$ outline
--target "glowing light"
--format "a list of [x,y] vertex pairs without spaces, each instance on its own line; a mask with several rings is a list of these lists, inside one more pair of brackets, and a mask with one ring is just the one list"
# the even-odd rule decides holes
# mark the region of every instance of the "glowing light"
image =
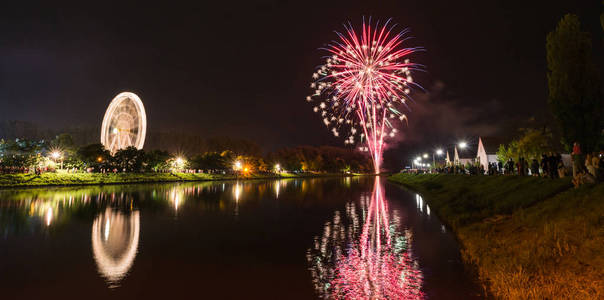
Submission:
[[462,149],[466,148],[467,147],[467,143],[462,141],[462,142],[459,143],[459,147]]
[[417,156],[415,160],[417,161],[421,161],[422,159],[422,157],[418,156],[418,158]]
[[46,224],[48,227],[51,223],[53,218],[53,211],[52,207],[48,207],[47,211],[45,215],[45,218]]
[[57,151],[52,151],[54,152],[51,152],[50,156],[54,159],[56,160],[57,159],[61,158],[62,154],[61,156],[61,152]]
[[101,130],[101,142],[113,155],[117,150],[132,146],[142,150],[145,140],[147,123],[145,110],[141,100],[136,94],[129,92],[122,92],[115,97],[109,105],[103,119]]
[[236,202],[239,200],[242,192],[242,188],[240,184],[238,183],[237,182],[234,188],[234,194]]
[[[334,136],[339,136],[343,132],[347,132],[345,144],[355,144],[356,128],[360,128],[360,142],[366,143],[367,147],[360,147],[361,151],[366,149],[370,152],[376,174],[380,171],[383,150],[386,145],[385,140],[396,135],[395,120],[403,121],[407,119],[403,112],[406,108],[406,101],[410,99],[411,88],[421,88],[411,77],[412,72],[423,69],[423,66],[410,62],[408,56],[424,49],[420,47],[404,47],[408,30],[404,30],[397,34],[393,33],[394,27],[389,20],[383,24],[376,22],[374,28],[370,20],[368,24],[363,22],[361,31],[355,31],[351,25],[345,26],[346,33],[337,33],[339,40],[328,45],[325,49],[330,55],[313,73],[311,87],[314,93],[307,97],[306,101],[319,101],[319,105],[314,105],[314,110],[321,113],[324,124],[332,130]],[[349,126],[352,130],[338,130],[342,126]]]
[[277,173],[281,172],[281,168],[280,164],[277,163],[274,168]]
[[236,170],[237,171],[242,169],[242,163],[240,161],[236,161],[234,165],[234,170]]
[[444,153],[442,149],[437,149],[436,152],[437,155],[442,155]]
[[100,157],[97,157],[97,161],[100,162],[102,162],[103,158],[102,160],[102,157],[98,156]]
[[423,153],[423,158],[426,159],[428,158],[428,154],[426,152],[424,155]]

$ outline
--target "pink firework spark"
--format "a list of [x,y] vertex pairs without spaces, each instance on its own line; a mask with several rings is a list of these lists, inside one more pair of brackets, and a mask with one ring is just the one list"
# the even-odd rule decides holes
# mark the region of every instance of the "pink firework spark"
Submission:
[[363,21],[361,33],[357,34],[351,25],[345,26],[346,34],[337,33],[339,40],[333,42],[323,49],[329,52],[324,64],[319,66],[313,76],[312,88],[315,92],[307,97],[307,101],[316,101],[320,103],[314,107],[314,111],[320,113],[326,126],[330,127],[335,136],[339,136],[343,127],[349,128],[345,144],[355,144],[355,136],[360,135],[361,142],[365,141],[367,146],[360,149],[371,153],[375,172],[379,173],[386,138],[396,136],[397,130],[394,121],[406,121],[406,116],[402,111],[410,97],[412,88],[422,88],[412,81],[411,72],[423,69],[422,65],[411,63],[408,56],[424,49],[420,47],[405,47],[407,29],[397,34],[393,33],[395,25],[389,25],[389,21],[382,25],[376,22],[375,28]]

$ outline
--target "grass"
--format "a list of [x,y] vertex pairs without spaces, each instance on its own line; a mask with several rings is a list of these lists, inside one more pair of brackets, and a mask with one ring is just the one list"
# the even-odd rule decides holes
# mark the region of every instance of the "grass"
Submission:
[[94,173],[44,173],[40,175],[30,174],[0,174],[0,188],[24,187],[33,186],[53,186],[86,185],[118,184],[137,183],[167,182],[188,181],[230,180],[235,179],[260,179],[283,178],[308,177],[324,177],[343,176],[342,174],[336,173],[306,173],[294,174],[290,173],[272,174],[249,174],[237,176],[231,175],[214,174],[192,173],[119,173],[115,174],[111,173],[106,174]]
[[600,299],[604,297],[604,184],[588,185],[573,190],[569,179],[550,180],[532,177],[498,176],[414,175],[398,174],[391,177],[391,181],[399,183],[421,193],[444,222],[449,224],[463,246],[462,254],[465,261],[475,265],[481,280],[490,294],[500,299]]

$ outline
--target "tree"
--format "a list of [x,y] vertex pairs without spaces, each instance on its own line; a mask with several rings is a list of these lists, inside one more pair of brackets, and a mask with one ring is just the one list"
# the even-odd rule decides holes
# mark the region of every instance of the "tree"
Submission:
[[[503,144],[501,144],[496,154],[497,156],[497,160],[503,164],[504,164],[509,160],[507,159],[512,158],[511,150],[512,146],[507,147]],[[513,143],[512,141],[511,145]]]
[[44,141],[35,141],[24,139],[7,140],[0,141],[0,166],[6,167],[29,168],[30,170],[39,165],[42,160],[42,156],[48,147]]
[[71,168],[75,167],[77,168],[82,167],[82,163],[78,159],[76,153],[76,147],[71,134],[64,133],[57,136],[52,140],[50,142],[50,150],[60,152],[62,159],[63,165],[67,168]]
[[191,167],[194,169],[198,169],[212,171],[224,170],[227,169],[225,158],[221,154],[217,152],[206,152],[206,153],[199,155],[194,156],[191,160]]
[[110,167],[110,163],[111,155],[109,151],[100,143],[90,144],[82,147],[77,150],[77,156],[79,160],[83,163],[84,167],[89,168],[93,168],[97,171],[102,168],[106,168]]
[[127,172],[142,172],[146,157],[144,150],[140,149],[140,150],[133,146],[129,146],[129,147],[119,150],[114,154],[113,159],[113,165],[120,170],[124,170]]
[[145,170],[150,171],[158,172],[164,170],[168,170],[170,167],[167,161],[170,159],[170,155],[167,151],[157,150],[152,150],[146,154],[145,161]]
[[550,32],[547,36],[546,43],[548,71],[547,75],[549,92],[549,106],[560,127],[562,135],[562,141],[568,152],[572,146],[573,142],[578,141],[585,151],[591,151],[596,147],[601,137],[601,131],[604,124],[602,118],[602,89],[597,67],[592,60],[591,47],[591,38],[588,32],[581,31],[579,19],[576,15],[567,14],[561,20],[554,31]]
[[517,138],[511,141],[507,146],[502,144],[499,146],[499,150],[497,152],[497,160],[504,163],[509,159],[517,160],[522,157],[528,160],[535,158],[536,159],[540,159],[541,155],[552,150],[552,134],[550,130],[546,128],[540,129],[526,128],[521,130],[521,135]]

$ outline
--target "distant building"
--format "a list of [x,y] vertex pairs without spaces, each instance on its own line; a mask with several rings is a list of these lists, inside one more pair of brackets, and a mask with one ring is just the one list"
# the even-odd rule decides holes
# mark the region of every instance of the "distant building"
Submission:
[[501,145],[506,143],[503,139],[495,137],[479,137],[479,141],[476,156],[477,161],[482,165],[485,170],[489,169],[488,168],[488,163],[497,163],[497,152],[500,146]]

